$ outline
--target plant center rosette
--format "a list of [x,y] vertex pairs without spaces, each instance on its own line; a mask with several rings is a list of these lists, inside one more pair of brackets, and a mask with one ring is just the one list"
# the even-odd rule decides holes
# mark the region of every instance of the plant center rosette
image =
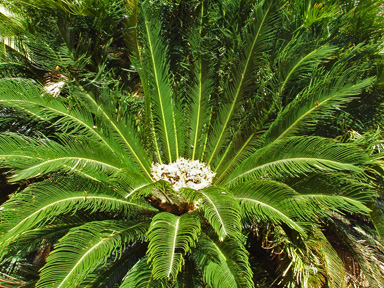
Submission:
[[201,200],[193,201],[188,197],[179,189],[187,188],[197,190],[201,190],[211,185],[216,174],[204,163],[194,160],[179,158],[175,162],[167,164],[162,164],[156,163],[152,164],[151,170],[152,180],[157,183],[164,181],[170,184],[176,193],[172,193],[169,188],[163,185],[158,186],[158,194],[150,199],[150,203],[162,211],[164,211],[179,215],[196,210],[199,206]]

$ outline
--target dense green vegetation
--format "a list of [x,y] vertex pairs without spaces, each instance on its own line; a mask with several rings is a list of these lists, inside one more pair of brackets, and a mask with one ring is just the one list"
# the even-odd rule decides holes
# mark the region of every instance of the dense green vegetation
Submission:
[[15,190],[0,208],[0,287],[356,287],[384,287],[384,223],[382,195],[383,176],[382,107],[382,73],[383,13],[380,1],[151,1],[95,0],[74,1],[58,0],[0,0],[0,7],[0,107],[1,111],[0,156],[2,172]]

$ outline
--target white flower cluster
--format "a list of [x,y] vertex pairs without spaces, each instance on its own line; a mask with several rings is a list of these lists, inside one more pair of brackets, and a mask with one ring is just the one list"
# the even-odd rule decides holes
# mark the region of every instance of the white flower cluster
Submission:
[[212,181],[216,174],[212,172],[212,171],[205,163],[201,163],[197,160],[190,160],[182,158],[178,158],[175,162],[168,164],[159,164],[157,163],[152,165],[151,170],[152,177],[154,181],[164,180],[170,183],[173,187],[176,192],[181,188],[191,188],[196,190],[200,190],[211,185]]

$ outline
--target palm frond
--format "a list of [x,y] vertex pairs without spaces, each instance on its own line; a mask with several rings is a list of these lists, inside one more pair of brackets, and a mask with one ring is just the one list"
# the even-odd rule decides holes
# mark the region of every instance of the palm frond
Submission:
[[54,243],[68,232],[68,230],[74,227],[80,226],[86,223],[86,221],[80,222],[73,222],[67,221],[70,223],[63,223],[48,225],[40,227],[25,231],[14,237],[10,238],[7,242],[8,244],[11,240],[17,242],[12,245],[8,245],[7,249],[2,251],[3,255],[2,256],[6,258],[12,255],[22,256],[20,257],[26,256],[30,253],[36,251],[48,243]]
[[247,253],[241,243],[236,239],[227,238],[223,243],[214,235],[204,233],[200,238],[196,248],[194,250],[194,255],[202,269],[204,282],[210,287],[217,288],[254,287],[254,284],[252,280],[252,272],[249,266],[248,257]]
[[235,170],[221,181],[221,179],[216,179],[216,183],[222,183],[226,185],[232,185],[236,183],[254,178],[275,179],[283,179],[291,177],[296,177],[300,175],[305,175],[310,172],[339,171],[348,171],[361,172],[364,170],[357,165],[366,164],[370,159],[363,151],[352,145],[344,144],[321,137],[291,137],[286,139],[278,141],[263,148],[257,151],[247,159],[242,162]]
[[[79,90],[77,90],[75,94],[78,99],[89,111],[93,111],[100,120],[97,124],[100,124],[115,140],[119,144],[126,149],[138,166],[140,170],[144,171],[148,178],[151,178],[149,170],[150,162],[144,150],[142,145],[140,145],[139,138],[136,131],[132,126],[131,117],[127,116],[125,120],[120,122],[116,119],[112,118],[111,112],[106,105],[101,104],[87,91],[81,85]],[[111,93],[110,89],[101,89],[100,93],[105,93],[104,97],[108,99],[109,93]],[[112,107],[111,103],[108,104]]]
[[280,115],[271,125],[269,129],[264,136],[264,146],[284,138],[298,134],[314,126],[320,117],[327,115],[356,98],[356,95],[360,94],[362,90],[372,84],[375,78],[368,78],[354,84],[350,83],[349,79],[354,77],[358,72],[354,71],[344,71],[342,65],[339,65],[325,75],[323,70],[321,73],[321,77],[319,81],[314,80],[312,84],[300,94],[282,111]]
[[294,207],[294,196],[298,196],[294,190],[286,185],[276,181],[266,180],[257,180],[249,182],[243,183],[233,187],[234,196],[239,202],[242,209],[242,214],[246,223],[252,223],[252,220],[259,219],[272,223],[281,224],[283,223],[302,234],[306,235],[305,229],[300,222],[300,216],[309,212],[308,218],[311,217],[312,210],[303,208],[299,215],[292,207]]
[[149,260],[151,264],[153,276],[155,280],[167,278],[170,279],[175,279],[185,261],[183,255],[190,251],[190,247],[194,246],[197,239],[197,234],[200,233],[200,220],[193,214],[184,214],[179,217],[169,213],[164,212],[156,215],[153,219],[150,227],[148,233],[149,244],[148,249]]
[[144,257],[135,264],[129,271],[124,279],[122,283],[119,287],[122,288],[164,288],[169,287],[165,279],[154,280],[154,276],[151,268],[148,262],[148,258]]
[[205,217],[215,230],[219,237],[220,241],[224,241],[228,237],[238,237],[241,231],[240,222],[240,208],[236,202],[233,196],[230,192],[223,188],[217,187],[209,187],[197,193],[201,195],[200,196],[202,201],[199,205],[204,212]]
[[137,242],[133,245],[129,245],[129,247],[125,249],[121,252],[122,256],[118,259],[114,259],[113,256],[108,258],[107,262],[104,266],[100,266],[95,270],[91,273],[88,276],[80,285],[81,288],[114,287],[118,285],[122,284],[124,277],[127,273],[141,258],[145,257],[146,244]]
[[228,134],[229,125],[236,113],[247,88],[252,82],[255,69],[255,63],[264,58],[264,53],[269,47],[265,44],[274,37],[272,28],[277,18],[278,4],[265,1],[263,1],[255,5],[248,28],[244,41],[244,50],[238,52],[240,58],[233,73],[233,83],[229,83],[225,96],[226,103],[217,111],[218,115],[217,119],[213,125],[206,153],[206,164],[212,165],[215,156],[222,148]]
[[193,82],[188,93],[188,97],[192,98],[189,110],[190,115],[187,115],[189,121],[190,133],[189,141],[187,146],[188,150],[188,154],[192,160],[201,158],[203,139],[208,130],[206,126],[209,122],[210,113],[209,112],[209,102],[211,94],[213,91],[213,82],[210,76],[212,72],[208,66],[206,57],[203,53],[203,51],[199,51],[204,37],[203,28],[204,18],[206,17],[207,11],[206,3],[201,3],[198,21],[199,25],[193,29],[192,35],[189,36],[189,41],[192,47],[192,51],[198,51],[195,57],[194,73]]
[[60,215],[83,209],[91,213],[100,212],[117,212],[124,213],[128,217],[129,215],[152,214],[157,210],[145,202],[129,202],[106,187],[94,184],[81,185],[73,184],[69,186],[67,181],[73,181],[73,178],[64,178],[62,183],[53,183],[49,180],[39,183],[33,184],[21,192],[15,195],[2,206],[1,215],[3,222],[1,233],[1,247],[2,249],[12,240],[21,235],[20,233],[36,227],[42,227]]
[[54,141],[47,139],[36,140],[35,138],[21,136],[14,133],[8,133],[0,135],[1,148],[0,151],[0,158],[4,161],[3,166],[13,168],[18,172],[12,176],[12,181],[34,177],[57,171],[74,172],[79,172],[83,174],[98,175],[105,180],[105,174],[111,175],[123,168],[122,163],[115,163],[115,156],[108,153],[96,155],[91,147],[95,148],[99,145],[94,142],[81,141],[81,136],[79,140],[69,141],[64,146]]
[[[112,158],[118,158],[130,165],[131,160],[126,157],[126,152],[119,146],[121,139],[114,136],[114,132],[109,132],[110,127],[104,127],[105,123],[95,120],[93,114],[84,109],[73,108],[58,99],[54,99],[46,95],[42,97],[45,93],[43,89],[36,84],[26,79],[18,79],[14,80],[2,80],[0,85],[1,105],[8,106],[19,110],[30,115],[37,120],[44,121],[60,130],[70,134],[81,134],[100,143],[108,152],[106,153],[117,154]],[[139,167],[148,173],[149,169],[148,161],[140,149],[136,149],[134,155],[133,160],[139,163]],[[91,111],[99,111],[101,108],[90,107]],[[119,128],[116,123],[111,123],[114,124],[112,131]],[[84,95],[83,93],[79,94],[75,93],[74,97]],[[127,134],[129,135],[134,130],[130,130]],[[131,148],[138,146],[131,144]],[[103,120],[108,120],[114,122],[109,118]]]
[[147,46],[147,51],[148,55],[144,55],[143,65],[146,65],[146,76],[150,79],[141,79],[150,84],[146,96],[150,97],[152,113],[155,131],[155,135],[161,139],[162,147],[166,161],[171,162],[179,158],[179,148],[184,145],[178,137],[180,133],[179,129],[182,129],[180,114],[176,111],[178,103],[172,97],[173,92],[170,85],[169,72],[167,61],[165,57],[167,49],[161,38],[160,31],[161,25],[154,24],[155,19],[148,9],[148,2],[142,4],[145,32],[144,37],[144,42]]
[[299,39],[293,38],[278,55],[278,79],[279,86],[277,94],[282,97],[285,93],[289,95],[291,93],[284,91],[292,78],[296,75],[304,75],[311,72],[325,61],[331,60],[334,56],[338,48],[334,46],[325,44],[323,45],[316,45],[306,53],[297,58],[297,53],[303,53],[305,45],[308,45],[306,39],[301,39],[305,37],[299,37]]
[[129,221],[121,220],[107,220],[103,221],[91,222],[73,229],[61,239],[47,259],[47,262],[41,270],[41,276],[35,287],[62,287],[75,286],[81,283],[85,277],[99,265],[105,265],[106,257],[115,252],[114,258],[117,259],[121,257],[120,249],[122,249],[132,242],[143,241],[145,237],[146,230],[149,226],[149,222],[133,220]]

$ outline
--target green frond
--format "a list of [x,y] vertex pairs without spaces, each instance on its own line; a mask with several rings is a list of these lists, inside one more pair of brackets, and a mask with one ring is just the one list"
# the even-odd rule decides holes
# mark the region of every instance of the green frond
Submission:
[[117,259],[121,257],[121,249],[125,248],[129,243],[144,240],[146,231],[149,225],[149,222],[133,220],[128,221],[122,220],[106,220],[104,221],[90,222],[79,227],[71,229],[69,233],[64,236],[55,247],[47,259],[47,262],[41,270],[40,278],[35,287],[65,287],[76,286],[82,282],[84,278],[98,266],[106,264],[106,257],[110,256],[114,253],[113,257]]
[[23,232],[36,227],[42,227],[62,214],[73,213],[81,209],[90,213],[103,212],[124,213],[125,217],[152,214],[157,210],[145,202],[130,202],[115,193],[106,187],[94,184],[80,185],[66,181],[76,181],[72,178],[64,178],[61,183],[53,183],[49,180],[31,185],[15,195],[1,206],[3,207],[0,214],[3,220],[1,234],[1,250],[6,246],[9,241],[19,236]]
[[120,193],[125,198],[129,200],[139,199],[146,196],[151,193],[157,184],[149,180],[141,174],[136,173],[130,170],[123,169],[119,171],[111,176],[108,181],[108,183],[112,184],[116,187],[116,191]]
[[303,91],[288,105],[284,109],[272,124],[264,136],[264,146],[287,137],[299,134],[314,126],[321,117],[328,116],[332,112],[356,98],[356,95],[360,94],[362,90],[372,84],[375,78],[368,78],[354,84],[351,84],[349,79],[353,78],[359,72],[355,71],[343,71],[344,67],[340,65],[324,75],[324,71],[319,72],[321,77],[318,79],[315,78],[309,87]]
[[[149,83],[149,88],[146,92],[151,102],[151,106],[152,124],[155,130],[155,137],[160,137],[164,155],[162,155],[167,162],[172,162],[179,158],[180,153],[179,148],[184,145],[178,137],[180,133],[179,129],[183,129],[180,120],[181,116],[177,108],[178,103],[172,98],[173,92],[171,86],[169,69],[166,57],[167,48],[161,37],[161,25],[153,22],[160,21],[151,14],[146,0],[141,6],[144,20],[143,25],[145,29],[143,42],[147,49],[143,54],[143,65],[146,65],[146,74],[141,74],[142,81]],[[142,78],[147,76],[148,79]],[[139,67],[142,69],[145,67]]]
[[252,280],[252,272],[249,265],[247,252],[239,240],[229,237],[222,243],[216,236],[211,233],[206,235],[205,233],[200,237],[196,248],[194,249],[193,254],[202,269],[204,282],[210,287],[215,288],[227,288],[254,287],[254,284]]
[[[97,105],[97,107],[90,105],[89,108],[92,113],[85,109],[73,108],[61,101],[60,99],[51,97],[51,95],[47,95],[43,88],[39,86],[35,83],[25,79],[17,79],[15,80],[1,80],[0,91],[0,103],[5,106],[12,107],[30,115],[37,120],[44,121],[62,131],[69,134],[80,134],[99,143],[100,148],[104,150],[103,154],[108,153],[112,154],[112,158],[118,158],[131,167],[133,161],[138,163],[142,170],[147,171],[149,179],[149,162],[143,152],[139,152],[143,149],[137,148],[137,141],[136,136],[132,136],[130,146],[134,151],[132,159],[127,158],[126,153],[120,146],[121,143],[120,130],[113,132],[121,127],[108,117],[105,111],[101,112],[102,108]],[[81,98],[92,96],[76,91],[72,96]],[[124,129],[126,137],[133,133],[133,128],[129,127],[129,131],[125,126]],[[93,99],[86,98],[91,104],[96,105]],[[95,119],[93,113],[101,117]],[[113,122],[109,126],[108,122]]]
[[17,173],[12,176],[11,181],[17,181],[22,179],[26,179],[58,171],[73,172],[79,172],[91,175],[99,175],[101,180],[105,180],[107,175],[111,175],[119,171],[124,167],[122,163],[119,163],[115,156],[108,153],[102,154],[97,149],[99,143],[89,142],[85,139],[79,136],[78,140],[72,139],[63,145],[48,139],[36,139],[12,133],[0,134],[0,159],[4,160],[3,166],[12,168]]
[[124,278],[127,273],[141,258],[145,257],[146,244],[137,242],[133,245],[129,245],[129,247],[124,249],[120,258],[115,260],[114,257],[109,257],[106,264],[104,266],[100,266],[95,270],[91,273],[88,276],[80,285],[81,288],[92,288],[111,287],[115,287],[121,284]]
[[197,238],[198,233],[200,233],[200,219],[193,214],[184,214],[179,217],[169,213],[164,212],[156,215],[153,219],[148,232],[148,238],[149,242],[148,251],[149,258],[148,260],[151,264],[153,277],[155,280],[167,278],[174,280],[185,261],[183,255],[190,251],[190,247],[193,247]]
[[220,240],[220,241],[224,241],[227,237],[237,237],[241,234],[240,219],[240,208],[236,202],[231,192],[223,188],[217,187],[210,187],[203,190],[199,192],[202,201],[199,205],[204,212],[204,216],[212,226],[216,232]]
[[328,173],[312,175],[305,177],[298,178],[290,182],[288,184],[303,196],[315,194],[332,196],[333,195],[348,198],[362,203],[363,204],[369,203],[371,199],[377,197],[377,192],[374,187],[367,178],[360,174],[335,172],[333,173]]
[[[210,111],[209,106],[211,95],[213,91],[213,81],[211,77],[213,73],[203,52],[197,52],[195,58],[194,73],[187,96],[191,100],[188,111],[187,117],[190,136],[189,141],[187,146],[188,150],[188,155],[192,160],[201,158],[204,144],[204,136],[208,131],[208,127],[206,127],[210,121]],[[198,21],[198,26],[194,28],[189,37],[189,41],[193,51],[194,50],[199,51],[203,40],[203,25],[207,12],[207,8],[205,3],[201,3]]]
[[300,195],[294,198],[298,206],[297,209],[300,210],[301,205],[306,206],[316,213],[316,215],[327,218],[332,216],[329,211],[336,211],[339,213],[354,213],[363,215],[367,215],[372,212],[368,205],[372,198],[376,198],[376,192],[372,186],[362,181],[363,179],[357,175],[345,175],[341,173],[332,174],[328,173],[323,175],[315,175],[311,177],[306,177],[297,181],[297,183],[293,183],[292,186]]
[[266,180],[257,180],[249,182],[243,183],[233,187],[231,190],[234,194],[234,196],[239,202],[242,209],[242,215],[246,223],[252,223],[252,220],[257,219],[261,219],[265,221],[277,224],[281,224],[283,223],[302,234],[306,235],[305,229],[298,220],[304,214],[308,213],[307,218],[311,217],[312,210],[308,209],[308,211],[304,205],[302,211],[296,211],[293,209],[294,205],[294,197],[298,195],[293,189],[282,183],[276,181]]
[[285,91],[287,84],[290,84],[291,78],[296,79],[292,76],[299,75],[304,75],[311,72],[318,67],[321,63],[333,59],[338,48],[334,46],[325,44],[319,46],[315,46],[309,51],[303,55],[297,56],[298,53],[302,53],[306,50],[304,45],[308,45],[306,39],[302,39],[306,36],[304,36],[297,39],[295,38],[290,41],[278,55],[278,79],[279,86],[277,94],[283,96],[290,93]]
[[26,256],[30,253],[38,250],[43,244],[50,243],[55,243],[59,239],[65,235],[71,228],[85,224],[85,221],[81,222],[74,222],[54,224],[36,228],[22,232],[14,237],[7,239],[6,243],[9,244],[1,243],[0,245],[8,247],[2,251],[2,257],[6,258],[12,255],[22,256]]
[[148,262],[148,258],[144,257],[135,264],[128,272],[119,288],[164,288],[169,287],[165,279],[154,280],[154,276],[151,268]]
[[281,3],[273,3],[266,1],[261,1],[255,5],[249,21],[248,30],[244,37],[241,49],[243,50],[237,52],[240,58],[232,72],[234,78],[228,85],[227,89],[224,93],[226,102],[223,106],[219,108],[217,119],[213,125],[212,132],[210,136],[205,158],[208,165],[213,165],[216,154],[219,153],[228,137],[230,121],[233,121],[241,103],[244,95],[254,80],[253,76],[257,65],[265,57],[264,54],[270,48],[267,44],[269,40],[275,37],[273,30],[277,17],[278,5]]
[[[105,103],[98,103],[93,95],[88,92],[80,85],[80,90],[76,90],[75,94],[78,100],[90,111],[94,112],[95,114],[100,120],[97,124],[101,125],[102,128],[106,129],[108,134],[113,137],[115,142],[117,143],[131,155],[131,159],[136,162],[139,169],[145,173],[150,179],[150,162],[144,150],[143,146],[139,141],[138,132],[132,127],[132,116],[127,116],[124,122],[117,119],[112,118],[111,112]],[[101,89],[100,94],[108,100],[111,92],[110,89]],[[108,106],[112,106],[110,102]]]
[[137,22],[138,18],[138,0],[129,0],[123,2],[124,8],[128,15],[129,16],[122,20],[125,29],[124,30],[124,40],[126,44],[128,50],[130,54],[139,59],[141,58],[138,40]]
[[364,170],[357,165],[366,164],[370,159],[363,151],[352,145],[345,144],[336,142],[326,138],[318,137],[291,137],[276,142],[258,150],[245,160],[230,174],[221,183],[231,186],[239,182],[257,178],[272,179],[285,179],[291,177],[295,177],[312,172],[339,171],[346,171],[361,172]]
[[346,272],[342,262],[335,249],[322,233],[318,231],[317,235],[321,240],[323,244],[320,253],[323,257],[325,259],[324,264],[326,269],[327,277],[327,282],[329,287],[342,288],[346,287]]

